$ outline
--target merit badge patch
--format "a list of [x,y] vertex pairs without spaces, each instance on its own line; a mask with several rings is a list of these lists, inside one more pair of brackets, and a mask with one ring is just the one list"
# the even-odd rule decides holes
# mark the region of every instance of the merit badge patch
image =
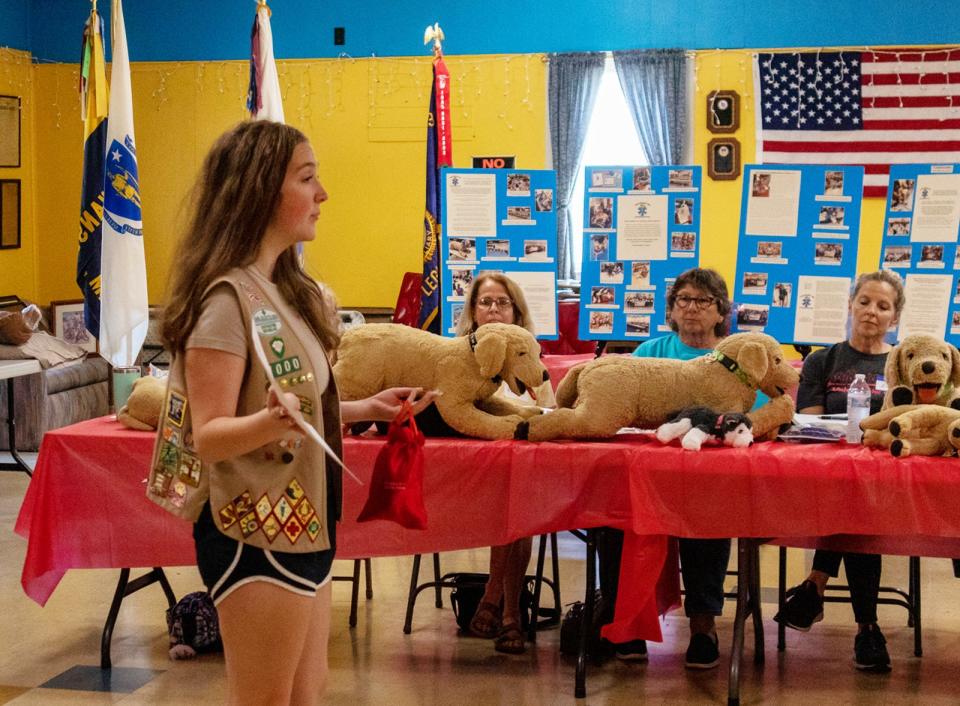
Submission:
[[175,446],[168,442],[164,442],[161,446],[158,456],[158,463],[163,469],[164,473],[174,476],[178,470],[179,456],[179,450]]
[[279,316],[274,312],[266,308],[262,308],[253,313],[253,319],[256,330],[262,335],[275,335],[281,330],[282,324]]
[[158,496],[165,496],[173,479],[173,476],[166,473],[163,468],[158,467],[154,475],[153,481],[150,487],[151,493]]
[[221,523],[221,527],[225,530],[230,528],[237,521],[237,517],[232,502],[222,508],[219,512],[219,515]]
[[293,510],[290,504],[285,497],[281,497],[273,508],[274,513],[281,523],[285,523],[292,514]]
[[277,358],[283,358],[285,351],[285,344],[282,338],[278,336],[274,336],[270,341],[270,348],[271,350]]
[[286,495],[295,506],[305,494],[305,492],[297,479],[293,479],[288,485],[285,491]]
[[186,398],[172,391],[168,399],[167,419],[178,427],[182,427],[187,404]]
[[304,529],[302,524],[298,521],[296,517],[291,517],[287,523],[283,527],[283,531],[291,543],[291,544],[295,544],[297,540],[302,534]]
[[308,535],[312,541],[316,541],[321,529],[321,524],[318,517],[314,515],[311,520],[307,523],[305,528]]
[[273,377],[277,378],[291,373],[298,372],[301,368],[300,360],[298,356],[293,356],[286,359],[282,359],[275,362],[271,363],[271,369]]
[[173,427],[164,424],[162,432],[163,439],[175,446],[180,446],[180,438],[181,432]]
[[270,514],[272,509],[272,505],[268,496],[265,492],[257,502],[255,509],[258,518],[262,523]]
[[260,524],[256,517],[255,513],[251,511],[240,518],[240,529],[244,539],[255,533],[260,528]]
[[242,517],[252,509],[254,503],[250,494],[249,491],[245,491],[242,495],[238,496],[234,499],[233,504],[236,515],[238,518]]
[[277,520],[273,515],[269,515],[262,523],[262,529],[268,540],[271,544],[281,531],[280,523]]
[[201,477],[202,463],[199,457],[184,451],[180,455],[179,474],[178,476],[180,480],[194,487],[199,487]]
[[187,490],[186,486],[183,482],[177,481],[170,488],[167,496],[171,504],[179,508],[183,506],[186,498]]

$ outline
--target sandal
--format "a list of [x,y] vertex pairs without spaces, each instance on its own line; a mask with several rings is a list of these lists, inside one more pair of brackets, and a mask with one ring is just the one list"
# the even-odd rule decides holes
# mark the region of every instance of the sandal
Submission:
[[495,640],[495,650],[503,653],[519,655],[525,653],[525,641],[519,625],[515,622],[511,621],[503,624],[500,633]]
[[469,629],[470,633],[478,637],[490,639],[495,637],[500,633],[501,623],[501,610],[499,606],[488,602],[481,601],[469,625]]

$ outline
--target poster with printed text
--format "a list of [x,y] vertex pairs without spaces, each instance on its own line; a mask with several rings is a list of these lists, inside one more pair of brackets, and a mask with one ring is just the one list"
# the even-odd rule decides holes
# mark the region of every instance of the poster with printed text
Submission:
[[440,242],[442,322],[444,336],[454,336],[475,278],[484,271],[500,272],[514,280],[523,292],[537,337],[541,339],[558,338],[556,278],[557,239],[555,203],[556,178],[553,170],[495,169],[464,169],[444,168],[442,172],[442,226]]
[[864,167],[798,165],[745,165],[735,281],[729,284],[734,304],[731,329],[736,332],[755,331],[768,334],[785,344],[831,344],[846,338],[848,292],[856,272]]
[[667,286],[682,272],[698,265],[700,248],[700,228],[702,199],[700,166],[586,166],[584,174],[585,189],[579,325],[578,337],[582,340],[641,341],[670,332],[665,317]]
[[891,166],[887,201],[883,227],[879,267],[897,272],[904,278],[906,301],[895,339],[900,340],[910,334],[924,333],[943,338],[954,345],[960,345],[960,247],[957,242],[960,231],[960,164],[909,164]]

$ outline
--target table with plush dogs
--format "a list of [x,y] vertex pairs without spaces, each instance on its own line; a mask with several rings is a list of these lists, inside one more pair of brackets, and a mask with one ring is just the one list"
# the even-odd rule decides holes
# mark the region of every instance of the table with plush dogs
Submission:
[[[891,552],[960,556],[960,477],[956,459],[923,457],[895,458],[885,451],[844,445],[793,445],[777,442],[760,443],[745,449],[706,447],[698,453],[659,444],[647,435],[630,434],[602,442],[532,442],[429,438],[426,443],[424,497],[428,515],[427,531],[404,530],[382,521],[359,524],[354,521],[369,488],[345,481],[344,520],[338,535],[340,557],[395,556],[502,544],[521,537],[568,529],[612,525],[628,530],[615,623],[605,630],[612,639],[660,639],[655,584],[666,555],[667,536],[756,538],[784,536],[875,535],[880,548]],[[195,563],[190,527],[147,501],[143,493],[154,435],[125,429],[110,418],[100,418],[47,433],[15,529],[29,540],[21,579],[26,594],[43,605],[68,569],[179,566]],[[344,460],[363,479],[368,481],[382,438],[346,439]]]

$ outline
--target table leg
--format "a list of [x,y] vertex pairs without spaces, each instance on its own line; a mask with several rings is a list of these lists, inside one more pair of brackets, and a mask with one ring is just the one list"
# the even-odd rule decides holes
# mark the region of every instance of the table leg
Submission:
[[154,583],[159,583],[167,599],[169,608],[173,608],[176,604],[176,597],[161,567],[154,567],[150,572],[129,581],[130,571],[129,567],[121,569],[120,576],[114,596],[103,631],[101,639],[101,669],[110,669],[112,665],[110,650],[113,630],[119,613],[123,598]]
[[16,429],[14,399],[14,378],[7,378],[7,424],[9,444],[9,452],[13,458],[13,462],[4,462],[0,463],[0,470],[9,471],[22,471],[32,478],[32,471],[29,466],[18,453],[16,449]]
[[586,534],[587,552],[585,602],[582,614],[583,618],[580,630],[575,682],[575,698],[585,698],[586,667],[588,639],[592,632],[593,618],[593,611],[595,600],[596,533],[594,529],[587,529]]
[[734,627],[733,643],[731,651],[728,684],[728,706],[738,706],[740,702],[739,696],[740,678],[740,667],[742,659],[745,625],[748,609],[750,586],[750,557],[747,542],[739,539],[737,543],[738,563],[738,570],[737,603]]

